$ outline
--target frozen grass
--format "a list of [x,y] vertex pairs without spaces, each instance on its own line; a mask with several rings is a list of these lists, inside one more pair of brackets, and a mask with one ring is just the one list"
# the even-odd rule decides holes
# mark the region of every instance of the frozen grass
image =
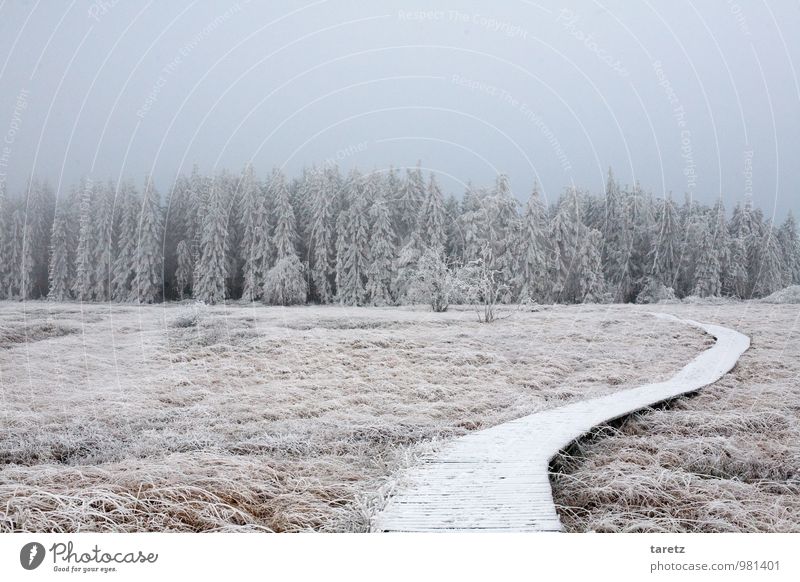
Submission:
[[0,531],[364,531],[370,514],[392,487],[392,474],[438,441],[572,401],[611,392],[671,374],[711,342],[698,331],[621,306],[548,307],[536,312],[512,309],[492,325],[480,325],[469,308],[440,314],[409,308],[386,309],[322,307],[271,308],[241,305],[204,308],[193,305],[134,306],[31,303],[0,305],[0,327],[14,331],[48,325],[77,332],[21,343],[7,338],[0,353]]
[[800,532],[800,352],[797,308],[789,305],[766,305],[752,302],[719,307],[669,306],[662,310],[681,316],[734,328],[752,337],[752,346],[729,375],[693,396],[678,399],[665,408],[634,415],[615,427],[608,427],[581,442],[558,461],[553,479],[555,500],[568,531],[646,532]]

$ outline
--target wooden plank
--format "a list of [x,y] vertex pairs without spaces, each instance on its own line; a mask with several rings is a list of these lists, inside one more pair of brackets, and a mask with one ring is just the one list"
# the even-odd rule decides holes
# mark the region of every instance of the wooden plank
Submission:
[[[702,329],[716,338],[715,344],[694,359],[668,381],[646,385],[545,411],[466,435],[443,445],[437,453],[405,473],[402,486],[373,521],[372,531],[561,531],[561,524],[553,502],[548,472],[549,462],[560,450],[598,425],[714,383],[730,370],[751,343],[747,336],[723,327],[686,320],[678,320]],[[662,314],[653,314],[659,317],[676,318]]]

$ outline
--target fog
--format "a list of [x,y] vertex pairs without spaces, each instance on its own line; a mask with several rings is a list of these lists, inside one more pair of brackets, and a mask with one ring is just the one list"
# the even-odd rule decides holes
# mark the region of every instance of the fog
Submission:
[[623,184],[637,181],[656,194],[692,195],[707,203],[722,194],[729,206],[749,193],[768,216],[799,208],[797,193],[800,175],[795,146],[800,130],[800,92],[795,63],[800,57],[800,8],[796,3],[736,2],[574,2],[569,9],[533,2],[379,2],[330,1],[265,3],[80,1],[0,2],[0,176],[12,194],[22,191],[31,175],[46,178],[61,193],[83,176],[101,179],[152,175],[162,191],[195,163],[207,173],[221,167],[237,170],[250,160],[263,177],[276,164],[294,175],[304,166],[329,160],[367,170],[417,164],[438,174],[446,191],[461,193],[467,180],[488,184],[497,172],[509,173],[516,196],[525,199],[536,179],[551,201],[569,184],[601,192],[609,165]]

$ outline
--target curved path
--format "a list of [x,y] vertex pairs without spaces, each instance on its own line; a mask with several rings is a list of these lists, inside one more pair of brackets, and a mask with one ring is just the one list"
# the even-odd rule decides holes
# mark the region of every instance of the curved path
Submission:
[[739,332],[719,326],[678,319],[665,314],[653,314],[699,327],[717,339],[715,345],[703,352],[670,379],[536,413],[484,430],[474,432],[447,443],[432,457],[406,473],[406,484],[373,520],[373,531],[430,531],[453,530],[561,531],[561,524],[553,502],[548,471],[550,460],[564,447],[596,426],[636,411],[714,383],[734,367],[739,357],[750,346],[750,339]]

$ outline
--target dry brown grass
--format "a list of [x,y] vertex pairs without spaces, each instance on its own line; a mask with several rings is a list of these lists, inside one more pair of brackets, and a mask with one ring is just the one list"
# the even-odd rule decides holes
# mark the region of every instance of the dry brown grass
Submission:
[[392,474],[440,440],[571,401],[623,389],[656,377],[665,379],[710,342],[696,330],[623,307],[555,307],[536,312],[518,311],[488,326],[477,323],[471,310],[434,314],[422,310],[321,307],[274,308],[241,306],[202,308],[170,305],[149,307],[33,303],[0,305],[0,327],[17,331],[44,324],[77,331],[68,335],[24,342],[6,341],[0,351],[0,531],[363,531],[371,510],[392,487]]
[[692,397],[678,399],[667,408],[634,415],[616,428],[606,428],[592,438],[586,439],[558,461],[559,471],[553,477],[555,499],[567,531],[647,532],[800,532],[800,350],[797,306],[785,305],[767,306],[753,303],[722,306],[670,306],[665,310],[681,316],[726,325],[751,336],[752,346],[729,375]]

